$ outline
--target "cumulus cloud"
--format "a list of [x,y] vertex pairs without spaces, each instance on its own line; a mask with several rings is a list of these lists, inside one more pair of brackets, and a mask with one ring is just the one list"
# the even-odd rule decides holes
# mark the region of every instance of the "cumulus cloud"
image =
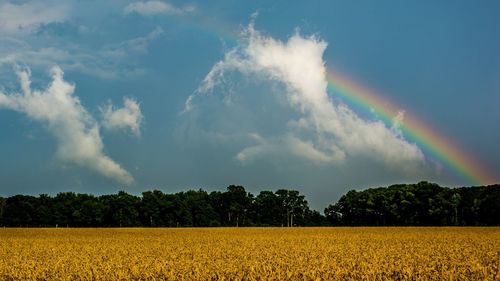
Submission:
[[192,5],[189,5],[181,7],[177,7],[169,3],[160,1],[145,1],[143,2],[137,2],[131,3],[126,6],[124,10],[125,14],[136,13],[145,16],[152,16],[160,14],[177,15],[193,12],[196,8]]
[[45,124],[50,132],[54,135],[58,143],[56,155],[60,160],[78,165],[95,171],[105,176],[123,183],[130,183],[134,180],[131,175],[103,152],[104,147],[99,132],[99,126],[95,120],[81,104],[79,98],[74,95],[75,86],[64,80],[62,69],[56,66],[51,69],[52,81],[45,90],[35,90],[31,89],[30,70],[17,68],[17,73],[21,86],[21,93],[7,94],[0,92],[0,106],[26,114],[30,118]]
[[319,165],[327,163],[338,163],[344,160],[345,154],[341,152],[328,154],[324,153],[316,148],[313,142],[309,140],[303,140],[297,137],[292,134],[288,134],[277,138],[264,138],[256,133],[250,134],[250,138],[258,144],[246,147],[239,152],[234,158],[244,165],[260,156],[264,155],[272,157],[281,157],[285,154],[291,153],[296,156],[307,160],[314,164]]
[[124,98],[124,107],[115,109],[112,104],[109,103],[106,107],[102,108],[101,109],[103,119],[101,123],[105,129],[112,130],[130,130],[130,132],[136,136],[140,136],[140,126],[143,120],[143,116],[141,112],[140,106],[135,100],[128,98]]
[[[282,151],[310,161],[319,165],[327,163],[340,164],[350,159],[363,157],[384,163],[387,167],[414,173],[425,161],[423,153],[416,145],[406,141],[401,134],[388,127],[381,121],[370,121],[362,119],[346,105],[336,103],[328,96],[325,65],[323,55],[328,43],[315,36],[305,37],[297,33],[284,42],[261,34],[250,25],[243,33],[243,42],[225,54],[224,59],[216,63],[206,76],[196,92],[187,99],[184,112],[188,113],[196,110],[196,99],[230,82],[235,73],[262,81],[270,81],[285,86],[278,94],[286,100],[286,104],[295,112],[283,126],[287,130],[279,135],[273,134],[260,134],[258,139],[251,139],[257,144],[247,146],[234,157],[241,162],[248,162],[255,158],[267,155],[271,152]],[[396,119],[402,121],[402,115]]]
[[4,3],[0,3],[0,33],[8,34],[15,33],[17,34],[22,33],[28,33],[36,29],[40,24],[54,22],[59,22],[63,21],[67,18],[69,7],[64,3],[56,3],[52,1],[35,1],[18,4],[14,4],[7,1],[1,1]]

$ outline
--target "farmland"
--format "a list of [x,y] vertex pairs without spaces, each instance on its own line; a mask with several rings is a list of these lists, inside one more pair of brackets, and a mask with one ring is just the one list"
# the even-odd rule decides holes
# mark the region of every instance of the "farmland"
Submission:
[[99,229],[87,228],[8,228],[0,229],[0,280],[81,280],[138,279],[145,280],[182,279],[186,280],[207,279],[282,279],[305,280],[349,279],[356,280],[397,279],[500,280],[500,228],[468,228],[462,227],[430,228],[365,228],[354,228],[103,228]]

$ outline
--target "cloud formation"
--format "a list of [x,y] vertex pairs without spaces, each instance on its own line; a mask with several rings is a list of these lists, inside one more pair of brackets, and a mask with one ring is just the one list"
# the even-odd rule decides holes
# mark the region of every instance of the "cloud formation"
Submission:
[[124,98],[124,106],[121,108],[114,109],[110,103],[105,107],[101,109],[103,119],[101,123],[105,129],[110,130],[129,130],[134,135],[138,137],[140,136],[140,126],[143,120],[143,116],[141,112],[140,106],[135,100],[128,98]]
[[83,47],[75,44],[38,47],[29,41],[8,37],[4,38],[0,37],[0,67],[4,64],[28,63],[33,68],[44,69],[55,64],[59,65],[67,71],[75,71],[103,79],[107,80],[124,79],[137,76],[142,74],[146,71],[140,67],[141,61],[137,58],[148,53],[150,43],[159,37],[163,34],[163,29],[158,27],[145,35],[125,40],[120,42],[107,44],[96,50]]
[[[296,33],[285,42],[261,34],[250,25],[243,34],[243,42],[237,47],[227,52],[223,60],[216,63],[209,72],[195,94],[186,99],[185,113],[196,110],[196,99],[213,91],[218,87],[232,83],[235,73],[261,81],[273,82],[285,86],[281,89],[269,91],[279,95],[293,112],[287,121],[278,128],[279,135],[269,129],[267,135],[253,131],[251,140],[256,145],[249,145],[240,151],[235,157],[238,161],[244,163],[271,153],[280,153],[291,154],[319,165],[328,163],[339,164],[354,158],[368,158],[384,164],[389,168],[414,174],[425,162],[424,155],[416,145],[407,142],[397,130],[389,128],[381,121],[368,121],[361,118],[345,105],[336,103],[328,96],[325,64],[322,57],[327,46],[326,42],[314,36],[304,37]],[[401,123],[402,115],[396,118]],[[231,91],[229,95],[235,95]]]
[[120,58],[126,57],[127,55],[134,54],[147,54],[149,49],[149,44],[164,33],[164,31],[161,27],[157,27],[145,36],[133,38],[128,40],[123,41],[117,44],[111,44],[104,46],[100,53],[105,57]]
[[8,1],[1,1],[4,3],[0,3],[0,33],[8,34],[15,33],[28,33],[31,31],[36,29],[40,24],[54,22],[60,22],[65,20],[68,15],[69,6],[65,3],[56,3],[52,1],[35,1],[18,4],[9,3]]
[[131,175],[103,152],[104,147],[99,132],[99,125],[95,120],[81,104],[79,98],[74,95],[75,86],[64,80],[62,69],[56,66],[51,69],[52,81],[45,90],[31,90],[30,70],[17,68],[17,73],[21,85],[22,93],[7,94],[0,92],[0,107],[8,108],[26,114],[29,118],[45,124],[47,128],[54,136],[58,143],[56,155],[60,160],[87,168],[113,179],[123,183],[130,183],[134,180]]
[[125,14],[137,13],[144,16],[152,16],[160,14],[177,15],[193,12],[195,9],[195,7],[191,5],[180,7],[176,7],[170,3],[159,1],[145,1],[143,2],[137,2],[131,3],[126,6],[124,10]]

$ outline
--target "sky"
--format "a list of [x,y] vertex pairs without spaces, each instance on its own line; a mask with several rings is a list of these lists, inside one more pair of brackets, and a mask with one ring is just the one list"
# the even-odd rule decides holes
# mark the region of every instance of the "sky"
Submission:
[[191,189],[222,190],[230,184],[244,185],[251,193],[282,188],[295,189],[306,195],[312,208],[321,210],[350,190],[427,180],[445,186],[466,186],[500,183],[500,23],[500,3],[496,1],[416,1],[412,3],[397,1],[196,1],[57,0],[0,0],[0,196],[19,194],[55,194],[62,191],[107,194],[122,190],[135,194],[154,189],[175,192]]

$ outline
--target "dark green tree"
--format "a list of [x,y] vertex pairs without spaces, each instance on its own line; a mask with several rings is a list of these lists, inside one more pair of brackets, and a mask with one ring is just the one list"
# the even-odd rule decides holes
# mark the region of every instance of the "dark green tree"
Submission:
[[245,225],[246,214],[249,209],[252,202],[252,195],[248,194],[243,186],[231,185],[227,187],[227,191],[223,195],[224,208],[226,209],[227,213],[227,217],[229,225],[239,226],[242,221]]
[[260,225],[269,226],[277,226],[281,225],[282,213],[281,201],[276,194],[271,191],[261,191],[256,197],[253,204],[252,203],[254,218],[252,219]]
[[4,211],[6,204],[6,199],[2,197],[0,197],[0,226],[3,226],[4,225],[4,221],[3,217]]
[[279,200],[281,208],[281,212],[285,221],[284,225],[289,226],[293,226],[296,224],[303,224],[304,217],[308,209],[308,204],[304,196],[295,190],[280,189],[275,192]]
[[104,206],[103,211],[103,221],[104,225],[109,226],[122,227],[139,226],[140,224],[139,215],[138,211],[139,207],[140,198],[129,194],[123,191],[119,191],[117,195],[102,195],[99,199]]

